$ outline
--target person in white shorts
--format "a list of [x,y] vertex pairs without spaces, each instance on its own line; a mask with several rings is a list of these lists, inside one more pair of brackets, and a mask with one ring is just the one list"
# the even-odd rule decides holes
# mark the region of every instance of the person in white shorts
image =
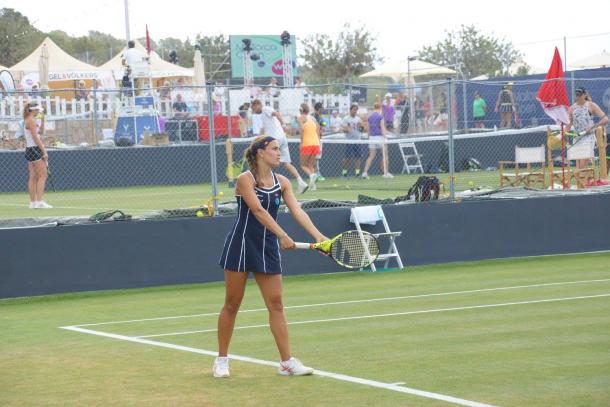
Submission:
[[253,114],[260,115],[262,126],[259,135],[265,135],[270,136],[278,141],[280,148],[280,161],[288,172],[298,181],[298,192],[303,193],[307,191],[308,185],[302,178],[295,167],[291,163],[291,159],[287,141],[284,133],[282,116],[272,108],[268,106],[263,106],[262,102],[258,99],[254,99],[251,106]]

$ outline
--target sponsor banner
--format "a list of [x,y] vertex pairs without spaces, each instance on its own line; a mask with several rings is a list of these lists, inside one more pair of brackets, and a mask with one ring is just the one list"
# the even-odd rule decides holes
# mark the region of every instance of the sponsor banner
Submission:
[[[231,61],[231,73],[233,78],[244,78],[244,72],[243,39],[251,39],[252,53],[258,55],[259,59],[252,61],[253,71],[254,77],[283,77],[283,48],[279,35],[230,35]],[[293,74],[297,75],[296,37],[291,35],[291,58],[293,62]]]

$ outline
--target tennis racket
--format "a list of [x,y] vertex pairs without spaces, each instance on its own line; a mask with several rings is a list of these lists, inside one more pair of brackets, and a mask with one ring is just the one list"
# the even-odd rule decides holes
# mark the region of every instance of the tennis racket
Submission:
[[295,243],[296,249],[302,249],[317,250],[330,257],[340,266],[350,269],[357,269],[366,267],[372,264],[377,258],[380,252],[379,245],[376,237],[366,231],[361,231],[362,235],[356,230],[351,230],[342,233],[331,239],[317,243]]
[[54,185],[53,178],[51,177],[51,173],[50,168],[48,162],[49,161],[44,162],[46,163],[48,179],[51,185],[53,192],[56,192],[56,189]]

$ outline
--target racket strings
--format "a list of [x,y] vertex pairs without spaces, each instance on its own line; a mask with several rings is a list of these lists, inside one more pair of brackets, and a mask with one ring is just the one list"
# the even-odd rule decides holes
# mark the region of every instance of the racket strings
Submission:
[[334,241],[331,247],[331,256],[338,262],[349,267],[358,268],[367,266],[375,260],[379,254],[379,246],[376,238],[369,234],[363,234],[364,241],[365,245],[363,245],[363,241],[360,235],[357,231],[343,233],[341,237]]

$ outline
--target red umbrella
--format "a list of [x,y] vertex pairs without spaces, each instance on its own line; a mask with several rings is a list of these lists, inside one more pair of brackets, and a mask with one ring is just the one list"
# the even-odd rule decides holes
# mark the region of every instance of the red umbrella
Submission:
[[540,102],[546,114],[562,125],[561,126],[562,152],[562,183],[564,188],[566,187],[565,172],[565,148],[564,125],[569,123],[569,102],[567,94],[567,88],[564,79],[564,75],[561,58],[557,47],[555,47],[554,55],[551,65],[543,83],[538,91],[537,98]]

